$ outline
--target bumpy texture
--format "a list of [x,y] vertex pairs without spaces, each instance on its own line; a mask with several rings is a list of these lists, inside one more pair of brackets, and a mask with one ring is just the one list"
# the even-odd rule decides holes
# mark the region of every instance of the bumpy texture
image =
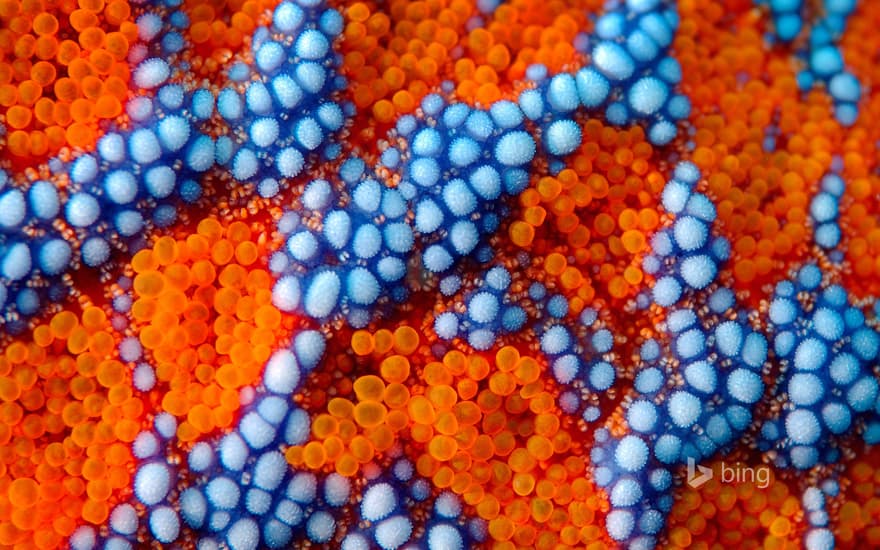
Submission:
[[359,550],[501,548],[868,548],[880,546],[880,302],[880,190],[878,65],[880,3],[864,1],[634,0],[212,1],[0,0],[0,548],[136,549],[149,547],[250,550],[307,546]]

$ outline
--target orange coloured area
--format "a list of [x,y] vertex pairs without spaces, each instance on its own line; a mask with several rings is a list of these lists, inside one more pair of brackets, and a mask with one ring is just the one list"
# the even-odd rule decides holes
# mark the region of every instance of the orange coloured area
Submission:
[[561,414],[556,405],[556,389],[547,381],[544,363],[508,345],[493,355],[467,354],[453,349],[437,361],[414,328],[402,324],[393,332],[385,329],[353,332],[350,341],[356,362],[372,373],[358,376],[350,387],[337,387],[339,396],[331,398],[323,411],[314,411],[311,442],[286,450],[289,463],[316,470],[334,470],[344,476],[356,476],[362,465],[383,456],[392,447],[405,445],[420,475],[430,479],[438,490],[448,489],[460,495],[473,514],[485,519],[496,549],[524,547],[545,549],[561,547],[608,548],[609,541],[600,525],[609,505],[586,475],[587,457],[577,419]]
[[192,72],[203,77],[213,77],[214,81],[219,84],[218,79],[223,79],[225,65],[235,53],[248,48],[251,36],[256,28],[271,23],[271,13],[280,0],[186,0],[180,8],[190,17],[190,26],[182,32],[190,44],[184,55],[191,67]]
[[837,548],[846,550],[860,548],[877,548],[880,544],[880,483],[880,450],[874,445],[849,464],[842,482],[844,489],[838,505],[832,505],[831,520],[835,532]]
[[[765,24],[760,13],[743,6],[725,8],[721,3],[704,0],[687,0],[679,4],[682,21],[673,46],[684,76],[680,89],[692,100],[693,149],[687,156],[701,168],[708,184],[707,190],[718,211],[718,227],[731,241],[734,256],[728,264],[738,290],[748,290],[783,278],[790,268],[806,258],[812,246],[812,228],[809,221],[809,203],[818,188],[819,179],[830,170],[833,156],[839,153],[846,132],[833,116],[830,97],[821,89],[803,95],[798,89],[795,78],[797,68],[787,55],[775,55],[764,43]],[[780,132],[773,150],[764,150],[766,132],[773,126]],[[758,299],[761,293],[752,293],[752,299]]]
[[[353,101],[359,110],[371,113],[374,121],[383,124],[390,123],[400,115],[414,111],[423,97],[446,79],[453,81],[457,98],[468,103],[487,106],[511,91],[514,82],[523,79],[527,66],[542,62],[553,74],[582,62],[572,44],[576,34],[590,30],[588,14],[598,12],[602,3],[594,0],[558,1],[520,0],[502,3],[491,16],[480,14],[473,2],[462,0],[429,0],[423,1],[393,0],[379,10],[374,2],[355,2],[342,10],[346,23],[341,51],[344,56],[343,72],[350,78]],[[469,28],[468,22],[480,16],[485,24]]]
[[265,229],[261,224],[248,225],[242,222],[223,223],[212,217],[201,221],[193,234],[175,239],[169,236],[158,238],[152,246],[137,253],[132,260],[134,301],[131,310],[135,332],[155,369],[159,384],[151,393],[159,408],[176,416],[180,421],[177,435],[185,443],[213,431],[230,427],[240,406],[239,389],[259,382],[263,365],[273,351],[288,341],[293,319],[283,315],[271,303],[272,276],[256,264],[266,253]]
[[508,230],[509,239],[519,247],[536,254],[544,254],[544,272],[556,280],[559,287],[572,297],[572,310],[576,313],[596,297],[614,300],[629,298],[646,285],[640,261],[648,249],[650,237],[661,223],[661,217],[657,210],[658,198],[666,180],[652,160],[653,150],[642,128],[619,129],[604,125],[595,118],[583,124],[583,144],[568,160],[568,167],[554,177],[533,178],[531,186],[520,195],[518,219],[512,222]]
[[711,464],[714,477],[696,489],[686,486],[678,497],[669,515],[665,549],[683,548],[699,549],[730,548],[777,550],[801,548],[806,528],[803,511],[797,493],[792,493],[786,484],[775,476],[775,472],[767,464],[748,467],[727,461],[723,465],[727,468],[736,468],[742,477],[735,479],[730,471],[722,476],[722,463]]
[[0,4],[0,114],[7,127],[6,147],[15,161],[43,160],[65,146],[87,149],[93,146],[99,134],[98,122],[118,117],[129,94],[130,69],[126,59],[130,45],[137,39],[137,27],[131,20],[132,9],[126,0],[63,0],[59,2],[45,2],[41,0],[3,0]]
[[880,81],[880,66],[876,63],[875,54],[880,45],[880,37],[876,31],[880,18],[880,5],[873,2],[860,2],[856,10],[848,20],[847,32],[842,36],[841,47],[846,63],[861,82],[864,99],[859,103],[860,115],[854,127],[849,130],[842,144],[841,153],[846,169],[846,189],[842,203],[840,224],[844,237],[842,245],[852,268],[845,276],[847,288],[860,296],[875,295],[880,291],[880,226],[880,201],[876,200],[880,192],[880,178],[876,174],[878,166],[878,154],[876,143],[880,138],[880,132],[875,121],[880,114],[880,98],[875,94],[867,94],[864,90],[875,89]]
[[113,505],[129,495],[134,461],[129,446],[144,425],[146,403],[132,392],[130,370],[116,357],[117,342],[103,309],[88,306],[80,313],[62,311],[34,328],[27,337],[8,344],[0,360],[0,518],[0,546],[22,548],[60,548],[79,523],[100,525],[105,522]]

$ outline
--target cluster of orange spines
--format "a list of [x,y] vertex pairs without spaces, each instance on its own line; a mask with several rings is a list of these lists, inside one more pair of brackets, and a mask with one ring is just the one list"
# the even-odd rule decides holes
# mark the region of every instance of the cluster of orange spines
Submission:
[[[555,73],[580,62],[572,44],[577,33],[588,29],[587,13],[594,12],[601,3],[590,0],[578,0],[573,2],[521,0],[504,3],[491,15],[479,14],[473,2],[462,0],[428,0],[422,1],[394,0],[379,12],[372,3],[356,2],[342,11],[346,19],[345,38],[341,45],[344,56],[343,72],[352,80],[352,100],[360,110],[370,112],[377,123],[386,124],[415,110],[422,98],[448,77],[455,85],[458,100],[487,106],[511,91],[513,83],[522,79],[531,64],[542,63]],[[469,29],[468,22],[482,17],[484,25]]]
[[145,403],[132,391],[130,371],[116,356],[117,342],[104,311],[96,307],[87,307],[80,315],[68,310],[57,313],[48,322],[36,326],[29,338],[9,343],[0,359],[0,528],[0,546],[24,544],[28,547],[57,548],[83,522],[99,525],[106,521],[112,505],[129,492],[133,463],[130,445],[144,425]]
[[57,152],[63,146],[90,148],[98,137],[98,121],[119,116],[129,93],[130,70],[126,60],[130,44],[138,38],[138,27],[130,19],[132,10],[127,0],[85,0],[48,3],[38,0],[4,0],[0,5],[0,111],[9,133],[6,139],[9,152],[16,157],[40,157]]
[[553,74],[573,68],[582,61],[574,48],[575,37],[581,32],[587,32],[591,29],[588,14],[598,12],[602,3],[588,0],[538,2],[533,0],[521,0],[501,4],[491,16],[485,16],[486,24],[468,32],[461,45],[466,55],[455,61],[454,72],[457,97],[467,102],[487,106],[501,98],[502,94],[510,89],[512,84],[523,79],[527,68],[533,64],[542,64]]
[[316,469],[332,466],[340,475],[351,476],[360,470],[360,466],[373,460],[376,456],[390,449],[398,440],[396,434],[409,426],[407,407],[412,393],[405,383],[410,379],[411,368],[408,356],[413,354],[420,343],[418,335],[410,326],[400,326],[393,333],[383,328],[374,334],[364,331],[356,331],[351,336],[351,348],[357,356],[388,355],[379,366],[380,376],[364,375],[353,382],[344,381],[337,393],[351,397],[331,397],[326,403],[324,398],[310,399],[309,405],[314,409],[325,406],[327,412],[322,414],[317,412],[312,424],[312,441],[305,445],[289,447],[286,456],[290,463]]
[[271,302],[272,276],[254,264],[265,255],[266,242],[257,236],[265,232],[262,226],[251,227],[240,221],[224,224],[214,218],[206,218],[199,223],[195,233],[178,239],[168,236],[159,238],[151,247],[140,251],[132,259],[134,301],[131,310],[135,333],[155,368],[160,391],[153,391],[161,409],[180,419],[177,436],[187,443],[212,431],[230,427],[240,406],[239,390],[243,387],[258,384],[265,361],[289,336],[292,325]]
[[777,550],[801,548],[806,523],[798,494],[791,492],[787,484],[778,478],[768,465],[752,466],[763,470],[759,478],[748,478],[732,482],[723,482],[721,472],[721,462],[712,465],[714,477],[698,488],[684,487],[669,515],[667,530],[667,548],[717,549],[732,548]]
[[842,549],[873,548],[880,546],[880,493],[880,470],[877,466],[880,455],[880,451],[875,445],[849,464],[842,479],[845,487],[838,502],[832,501],[828,507],[832,509],[829,513],[834,530],[837,547]]
[[648,239],[662,222],[657,210],[658,197],[666,178],[650,163],[654,148],[646,141],[643,128],[615,129],[593,118],[583,125],[583,145],[573,154],[568,167],[554,177],[549,176],[533,179],[531,187],[520,194],[520,217],[510,224],[508,234],[513,244],[538,254],[545,254],[544,271],[557,279],[561,288],[577,298],[577,311],[598,295],[612,299],[628,298],[644,285],[641,258],[649,247]]
[[460,495],[475,515],[485,519],[496,548],[603,548],[608,542],[600,525],[608,503],[585,475],[587,464],[576,421],[559,414],[552,382],[547,382],[542,363],[509,345],[498,350],[494,357],[451,350],[435,361],[414,328],[404,325],[394,331],[354,331],[349,344],[357,359],[375,373],[357,377],[350,388],[337,387],[339,395],[330,399],[324,412],[315,412],[310,443],[287,449],[288,462],[298,467],[334,470],[344,476],[354,476],[363,464],[382,458],[383,452],[403,443],[414,459],[417,472],[440,490],[448,489]]
[[352,79],[351,92],[354,103],[361,110],[371,110],[376,121],[384,124],[392,122],[398,115],[412,112],[426,93],[440,82],[450,62],[450,52],[459,42],[465,31],[465,21],[475,13],[473,4],[463,0],[436,0],[412,2],[395,0],[382,12],[363,2],[354,3],[342,12],[347,20],[340,52],[344,54],[343,72]]
[[186,52],[192,71],[203,76],[219,77],[223,67],[233,56],[249,45],[252,34],[257,27],[271,23],[271,12],[280,0],[185,0],[181,8],[189,16],[190,26],[183,31],[191,46]]

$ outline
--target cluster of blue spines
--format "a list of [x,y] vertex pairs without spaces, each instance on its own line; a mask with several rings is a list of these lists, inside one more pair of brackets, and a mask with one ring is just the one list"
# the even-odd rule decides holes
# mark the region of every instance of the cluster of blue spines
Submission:
[[[231,83],[216,96],[204,88],[191,93],[172,81],[171,59],[182,48],[180,30],[189,24],[184,13],[143,14],[138,20],[141,43],[132,48],[133,80],[139,87],[155,91],[155,97],[138,96],[125,107],[134,127],[124,132],[110,132],[101,139],[95,154],[83,155],[68,166],[54,163],[57,172],[68,172],[72,185],[61,194],[51,182],[36,182],[26,189],[12,189],[0,196],[0,222],[6,230],[0,267],[0,297],[8,309],[28,316],[40,310],[41,295],[23,284],[31,275],[58,276],[78,263],[97,268],[109,259],[113,249],[140,239],[146,227],[171,225],[177,218],[176,202],[193,203],[203,195],[198,176],[219,163],[239,182],[253,184],[258,194],[268,198],[277,195],[285,179],[302,173],[310,153],[319,150],[352,112],[328,97],[346,84],[332,72],[339,60],[330,46],[344,25],[338,12],[304,1],[280,3],[274,14],[272,29],[258,28],[253,37],[254,67],[238,62],[229,69]],[[638,17],[623,18],[622,7],[601,17],[601,32],[593,50],[594,66],[573,75],[561,74],[520,96],[519,104],[498,101],[487,112],[456,104],[445,108],[439,96],[429,96],[423,104],[424,118],[402,117],[397,132],[412,141],[404,151],[387,151],[382,160],[404,172],[400,192],[411,201],[420,187],[433,188],[442,178],[445,189],[433,189],[442,202],[424,202],[422,224],[442,224],[424,234],[442,233],[446,240],[426,248],[422,265],[435,272],[448,270],[455,257],[469,254],[482,236],[495,231],[499,217],[487,214],[478,224],[464,218],[483,203],[494,201],[501,193],[516,194],[526,185],[528,173],[521,169],[534,155],[534,140],[522,128],[524,111],[531,120],[543,119],[543,146],[552,157],[569,153],[580,144],[581,128],[569,115],[578,107],[595,108],[607,103],[610,121],[620,125],[641,117],[653,120],[648,134],[655,143],[666,143],[675,133],[673,121],[687,116],[686,98],[669,93],[681,76],[674,59],[662,56],[677,25],[677,16],[660,2],[629,2],[626,7]],[[231,131],[215,140],[198,129],[216,112]],[[53,235],[52,222],[63,211],[64,222],[77,233],[72,242]],[[24,227],[41,232],[33,242],[14,236]],[[332,143],[323,150],[326,158],[336,157],[338,149]],[[64,294],[60,287],[42,294],[59,300]],[[371,304],[370,281],[365,281],[364,305]],[[401,271],[396,261],[385,262],[389,274]],[[329,274],[321,280],[334,289],[337,282]]]
[[671,468],[692,460],[703,461],[718,451],[729,447],[752,423],[751,407],[764,395],[763,369],[768,355],[767,339],[752,328],[747,313],[737,309],[733,292],[715,284],[720,263],[726,259],[729,246],[724,239],[711,234],[716,211],[707,197],[693,189],[701,177],[694,164],[679,162],[661,197],[665,209],[676,216],[671,226],[657,233],[652,242],[652,254],[645,258],[645,270],[657,277],[651,297],[641,296],[644,307],[650,302],[666,311],[666,324],[659,326],[664,342],[654,339],[643,341],[632,393],[624,401],[625,418],[632,432],[618,439],[600,431],[591,457],[596,482],[608,491],[612,508],[605,523],[610,536],[633,547],[651,547],[671,505]]
[[608,401],[615,395],[608,392],[620,376],[619,358],[614,351],[614,334],[606,327],[597,310],[588,306],[575,319],[567,319],[568,301],[560,294],[549,295],[539,301],[535,297],[547,293],[542,284],[534,282],[529,289],[530,298],[537,301],[538,323],[534,330],[540,335],[540,347],[548,362],[549,370],[556,382],[565,388],[559,395],[558,401],[560,409],[566,413],[578,416],[588,424],[596,424],[602,416],[602,410],[608,410]]
[[514,103],[500,102],[487,111],[460,104],[448,105],[440,95],[429,95],[423,100],[421,117],[402,116],[394,132],[404,143],[398,148],[387,148],[381,156],[382,167],[400,175],[400,181],[394,186],[356,157],[344,160],[333,183],[322,178],[311,181],[302,193],[300,213],[287,213],[279,222],[279,231],[287,237],[285,252],[274,255],[269,267],[280,276],[272,292],[275,305],[285,311],[300,311],[321,321],[342,313],[355,328],[365,326],[373,317],[375,305],[387,297],[402,303],[409,294],[404,280],[415,261],[425,273],[440,275],[450,271],[462,258],[471,257],[482,264],[491,260],[494,254],[484,241],[500,227],[500,198],[518,195],[528,184],[530,164],[536,153],[535,141],[523,128],[524,116]]
[[797,76],[801,89],[809,89],[819,82],[824,83],[835,104],[834,109],[835,116],[840,123],[846,126],[853,125],[858,115],[857,103],[861,97],[861,85],[858,79],[845,68],[843,57],[838,42],[845,29],[847,20],[856,7],[855,0],[824,0],[822,14],[813,24],[810,32],[808,49],[805,56],[808,67]]
[[[258,192],[273,196],[280,187],[268,180],[293,178],[305,169],[307,156],[327,145],[329,136],[342,129],[348,116],[352,114],[350,105],[342,105],[331,100],[332,94],[346,86],[345,79],[334,72],[340,61],[331,46],[344,27],[343,18],[335,9],[314,8],[315,2],[302,1],[297,3],[286,0],[274,10],[272,29],[260,28],[254,32],[251,48],[254,53],[253,67],[243,64],[233,65],[231,73],[247,84],[232,84],[221,90],[216,99],[217,112],[230,128],[230,135],[219,139],[216,146],[218,163],[227,167],[235,181],[257,183]],[[324,153],[325,157],[336,155],[332,143]]]
[[[450,341],[459,337],[466,339],[470,346],[478,350],[487,350],[494,345],[498,336],[502,334],[516,332],[523,328],[528,319],[525,309],[509,295],[509,290],[512,279],[509,271],[505,267],[498,265],[475,277],[476,289],[466,294],[463,300],[467,311],[460,313],[452,309],[436,316],[434,322],[434,331],[441,340]],[[457,275],[450,275],[440,281],[440,293],[445,296],[453,296],[458,292],[462,284],[461,278]]]
[[773,20],[773,28],[776,38],[781,41],[787,43],[793,41],[801,31],[803,27],[803,21],[802,12],[804,3],[803,0],[755,0],[755,4],[768,6]]
[[[403,283],[407,268],[406,263],[415,246],[413,228],[406,222],[407,204],[398,189],[385,186],[373,172],[366,171],[366,164],[360,159],[352,156],[341,165],[338,176],[342,183],[335,187],[326,179],[316,179],[307,184],[301,198],[301,216],[291,212],[283,215],[277,227],[287,240],[283,251],[276,252],[270,261],[270,269],[280,276],[273,290],[273,303],[283,311],[301,311],[316,319],[325,319],[340,312],[346,314],[352,325],[360,327],[370,320],[376,303],[382,296],[390,296],[399,302],[406,298],[407,290]],[[320,223],[302,223],[309,219]]]
[[829,173],[822,178],[820,185],[820,190],[811,201],[809,212],[813,227],[814,241],[817,245],[826,250],[834,250],[840,242],[842,234],[839,222],[840,201],[845,189],[845,182],[837,173]]
[[[332,93],[346,85],[335,73],[338,60],[330,45],[342,29],[342,18],[336,10],[322,9],[313,2],[303,0],[298,3],[288,1],[277,6],[273,28],[254,31],[255,67],[246,84],[227,85],[217,96],[207,88],[189,92],[172,73],[174,55],[167,51],[166,37],[175,36],[186,17],[174,11],[166,20],[150,12],[137,19],[141,41],[130,53],[133,83],[155,95],[134,97],[125,107],[132,124],[125,131],[112,128],[98,141],[95,153],[83,154],[67,165],[49,162],[56,174],[66,174],[67,185],[61,188],[57,182],[40,180],[16,187],[0,184],[0,304],[10,321],[37,313],[46,299],[56,301],[66,296],[59,278],[76,265],[99,268],[109,260],[113,250],[139,246],[148,227],[166,227],[177,221],[179,204],[195,203],[202,195],[200,175],[219,164],[240,184],[253,183],[261,196],[274,197],[287,178],[297,176],[305,167],[311,152],[324,145],[346,123],[349,107],[332,101]],[[218,113],[231,131],[215,139],[202,131],[201,126]],[[57,283],[53,286],[27,284],[40,278]],[[278,61],[268,62],[266,52],[275,52]],[[257,174],[268,175],[257,182]]]
[[607,491],[611,508],[606,518],[605,526],[610,538],[633,549],[650,549],[657,545],[657,536],[665,524],[665,517],[673,505],[671,491],[673,480],[672,472],[668,468],[652,459],[649,444],[645,439],[636,435],[626,435],[619,439],[613,437],[603,428],[596,431],[594,437],[595,445],[591,453],[591,461],[594,466],[594,481]]
[[[651,241],[652,253],[643,260],[643,270],[654,277],[656,281],[652,290],[650,300],[660,306],[666,308],[674,305],[683,297],[707,288],[715,280],[720,264],[728,259],[730,252],[730,243],[723,237],[712,235],[710,229],[717,215],[715,207],[708,197],[694,189],[700,178],[698,167],[688,161],[676,165],[672,180],[667,183],[661,195],[661,204],[665,210],[676,218],[672,227],[656,232]],[[640,301],[642,306],[648,304],[646,295]]]
[[[560,394],[558,401],[562,410],[569,414],[578,414],[586,423],[593,423],[599,420],[603,409],[608,410],[599,401],[619,378],[617,357],[613,352],[614,334],[606,328],[596,309],[586,307],[575,319],[565,320],[569,305],[564,297],[558,294],[549,296],[536,307],[540,316],[535,330],[540,339],[540,348],[546,357],[553,377],[560,384],[568,388]],[[541,294],[545,291],[540,283],[534,283],[529,290],[530,295]]]
[[189,452],[186,463],[189,481],[166,455],[166,448],[175,437],[177,426],[174,417],[164,412],[156,417],[154,430],[139,433],[132,446],[134,456],[140,461],[133,483],[135,503],[147,507],[147,512],[140,521],[131,504],[122,503],[111,512],[108,537],[98,537],[91,527],[83,527],[70,538],[73,550],[136,548],[138,527],[142,520],[152,539],[164,543],[174,543],[185,526],[204,535],[197,541],[197,548],[218,548],[222,545],[235,550],[287,547],[295,537],[307,537],[313,542],[327,542],[335,533],[336,519],[326,511],[347,505],[351,491],[350,480],[332,474],[323,481],[323,492],[318,495],[318,480],[313,474],[292,472],[284,456],[277,449],[282,445],[297,445],[306,442],[310,432],[310,418],[306,412],[290,402],[289,396],[298,388],[305,375],[319,363],[325,348],[325,338],[317,331],[307,330],[298,333],[290,349],[279,350],[266,362],[262,388],[249,394],[250,404],[245,408],[236,428],[215,442],[199,442]]
[[[476,518],[465,521],[462,517],[463,504],[458,496],[450,491],[443,492],[433,498],[430,482],[414,474],[414,466],[407,458],[400,458],[390,467],[390,475],[379,476],[369,475],[370,482],[361,489],[362,497],[356,511],[356,517],[360,520],[352,523],[358,528],[349,530],[339,546],[343,550],[366,550],[370,548],[379,548],[383,550],[395,550],[404,546],[429,550],[462,550],[485,540],[488,528],[483,520]],[[414,519],[417,510],[426,510],[430,518],[419,536]]]
[[655,535],[664,523],[665,514],[671,506],[671,469],[692,459],[700,461],[729,446],[752,424],[750,408],[763,394],[761,371],[767,351],[766,342],[759,333],[751,332],[744,315],[738,315],[735,320],[726,320],[732,312],[732,296],[718,296],[726,289],[718,289],[708,296],[703,305],[723,304],[700,322],[689,308],[669,312],[666,329],[671,341],[667,349],[651,338],[641,346],[641,364],[634,381],[634,390],[624,403],[625,417],[632,433],[620,438],[598,433],[592,456],[595,482],[608,490],[612,509],[605,524],[611,537],[632,547],[653,546]]
[[[214,442],[200,442],[193,447],[186,460],[186,474],[165,456],[165,449],[174,438],[177,426],[173,416],[164,413],[157,418],[155,429],[141,433],[133,444],[133,453],[140,463],[134,477],[135,504],[148,508],[141,519],[132,504],[122,503],[112,511],[107,536],[101,536],[91,527],[80,528],[71,538],[71,546],[76,550],[103,548],[123,550],[136,547],[139,528],[146,529],[151,540],[172,544],[186,528],[198,533],[196,548],[229,548],[239,550],[286,547],[306,540],[313,544],[329,544],[342,526],[341,519],[359,511],[361,519],[342,541],[342,548],[351,549],[377,547],[392,550],[410,542],[427,549],[455,548],[464,549],[486,537],[486,524],[479,519],[461,520],[462,502],[449,491],[431,500],[432,490],[429,481],[413,477],[414,466],[403,458],[394,463],[388,483],[376,483],[362,490],[363,500],[357,508],[351,503],[355,488],[351,480],[335,474],[319,477],[311,473],[293,471],[277,448],[306,442],[311,428],[308,414],[290,403],[289,396],[296,392],[307,373],[319,363],[325,348],[324,337],[314,329],[298,332],[290,349],[278,350],[267,362],[259,389],[241,394],[248,403],[235,430]],[[120,345],[120,351],[130,363],[140,359],[143,351],[126,339]],[[434,512],[419,536],[414,519],[425,506],[433,506]],[[125,299],[120,299],[119,310],[126,311]],[[147,364],[136,367],[153,373]],[[121,279],[120,287],[131,286]]]
[[562,73],[546,80],[546,70],[533,66],[526,75],[538,81],[537,88],[521,92],[518,102],[528,118],[539,123],[545,151],[552,156],[564,156],[574,151],[581,143],[581,131],[574,119],[575,113],[582,109],[594,111],[603,107],[606,120],[617,127],[640,122],[646,123],[648,140],[655,145],[666,145],[677,135],[676,122],[689,117],[691,106],[687,97],[673,92],[681,77],[681,69],[677,61],[667,54],[679,22],[678,15],[670,3],[657,0],[638,0],[619,4],[597,19],[594,37],[581,36],[578,41],[579,50],[591,54],[588,65],[574,74]]
[[463,257],[472,256],[481,263],[489,262],[494,254],[484,244],[485,238],[494,234],[500,225],[499,200],[506,196],[516,196],[528,186],[531,164],[537,149],[534,138],[525,130],[523,112],[514,102],[500,101],[487,110],[474,108],[461,104],[447,104],[440,96],[431,95],[422,102],[423,120],[404,115],[398,122],[395,132],[406,141],[395,153],[385,152],[381,161],[390,169],[399,171],[401,178],[398,188],[409,203],[414,214],[413,228],[422,240],[421,266],[425,271],[436,274],[445,274]]
[[[667,7],[663,1],[653,1],[628,2],[608,11],[596,21],[595,36],[581,38],[580,50],[590,54],[590,64],[573,74],[561,73],[547,80],[544,66],[531,66],[526,76],[538,82],[537,87],[520,93],[518,103],[528,118],[540,125],[544,150],[551,156],[564,156],[577,149],[581,142],[581,130],[573,116],[582,109],[593,111],[603,107],[608,123],[621,126],[637,122],[646,122],[648,138],[654,145],[666,145],[677,133],[675,122],[689,117],[691,105],[685,96],[673,93],[681,78],[681,70],[676,60],[666,54],[672,42],[679,19],[674,9]],[[551,171],[562,167],[551,165]]]
[[867,325],[864,313],[850,304],[848,293],[839,285],[822,285],[822,271],[816,265],[810,264],[801,269],[793,280],[777,284],[768,312],[770,334],[774,353],[781,370],[777,394],[782,398],[783,410],[777,417],[768,418],[761,427],[760,449],[776,449],[778,466],[808,469],[819,463],[833,463],[839,459],[836,437],[850,432],[852,427],[867,419],[877,420],[880,409],[880,389],[872,367],[880,351],[880,335]]
[[835,543],[833,532],[828,528],[829,522],[829,515],[827,509],[826,497],[835,498],[839,493],[839,486],[835,480],[826,480],[819,487],[811,486],[804,491],[801,501],[809,527],[803,539],[805,550],[833,550]]
[[[861,86],[857,78],[844,68],[844,61],[838,42],[845,29],[847,20],[856,7],[856,0],[822,0],[819,14],[810,25],[808,42],[804,51],[799,53],[807,66],[797,75],[799,87],[805,91],[812,89],[818,82],[824,83],[835,104],[835,116],[841,124],[848,126],[854,123],[858,114],[857,104],[861,96]],[[765,3],[769,6],[774,23],[775,36],[782,42],[790,42],[801,33],[804,23],[804,12],[805,6],[803,0],[755,0],[759,4]]]
[[[137,77],[135,84],[146,89],[152,89],[163,83],[159,81],[161,76],[170,74],[170,64],[178,64],[184,69],[188,68],[185,63],[178,60],[177,56],[187,45],[182,33],[190,27],[190,20],[186,12],[178,9],[183,3],[179,0],[169,0],[146,7],[136,20],[138,41],[129,48],[127,61],[134,66],[138,66],[139,71],[132,74]],[[159,60],[168,60],[168,66],[164,67],[159,64]],[[146,64],[142,63],[148,60],[155,60]]]

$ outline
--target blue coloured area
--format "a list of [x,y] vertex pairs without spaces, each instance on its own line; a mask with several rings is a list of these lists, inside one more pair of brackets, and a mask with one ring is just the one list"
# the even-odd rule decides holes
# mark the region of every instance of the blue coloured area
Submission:
[[[462,104],[447,104],[440,95],[428,95],[422,102],[423,117],[403,116],[391,135],[400,139],[403,145],[385,150],[380,166],[369,167],[362,159],[349,156],[331,178],[310,180],[302,194],[300,212],[287,212],[278,223],[279,231],[288,238],[285,250],[274,255],[269,265],[279,278],[273,290],[273,303],[284,311],[299,311],[319,321],[343,314],[352,326],[364,327],[380,309],[381,303],[401,303],[410,295],[406,277],[436,277],[448,273],[466,257],[485,264],[494,256],[485,239],[496,231],[503,213],[500,209],[502,198],[518,195],[528,184],[529,172],[537,147],[531,135],[524,130],[522,112],[511,102],[507,111],[474,109]],[[389,171],[400,176],[393,184],[379,173]]]
[[822,178],[819,191],[812,199],[809,208],[810,217],[813,227],[814,242],[823,249],[827,251],[835,250],[841,241],[842,231],[839,223],[840,209],[840,202],[845,190],[845,183],[842,177],[835,173],[829,173]]
[[526,116],[541,126],[544,151],[551,157],[565,156],[578,148],[581,141],[581,130],[573,118],[580,112],[604,112],[606,121],[617,126],[645,124],[649,142],[657,146],[668,145],[677,135],[676,123],[689,117],[691,106],[686,96],[674,93],[681,79],[681,69],[677,61],[668,54],[679,20],[671,2],[647,2],[642,5],[620,2],[595,21],[595,35],[580,34],[575,46],[590,57],[585,67],[574,73],[563,73],[547,78],[545,68],[539,65],[530,67],[526,75],[536,82],[535,88],[520,92],[518,102]]
[[823,283],[821,272],[817,266],[808,263],[793,280],[777,284],[769,309],[771,344],[778,362],[785,373],[778,381],[786,395],[784,412],[763,420],[759,447],[765,450],[773,449],[778,452],[777,465],[804,470],[821,463],[833,463],[839,460],[837,437],[849,432],[860,420],[877,421],[880,389],[872,367],[880,350],[880,338],[875,329],[867,325],[864,313],[852,305],[848,293],[839,285]]
[[837,119],[843,126],[852,126],[858,115],[858,103],[861,97],[861,85],[857,78],[846,69],[839,41],[846,27],[847,20],[855,10],[857,2],[850,0],[824,0],[814,7],[816,14],[811,21],[805,21],[806,3],[801,0],[755,0],[756,4],[769,7],[776,39],[783,43],[791,43],[801,34],[807,35],[806,46],[796,53],[806,66],[797,76],[799,86],[805,93],[821,82],[834,101],[834,112]]

